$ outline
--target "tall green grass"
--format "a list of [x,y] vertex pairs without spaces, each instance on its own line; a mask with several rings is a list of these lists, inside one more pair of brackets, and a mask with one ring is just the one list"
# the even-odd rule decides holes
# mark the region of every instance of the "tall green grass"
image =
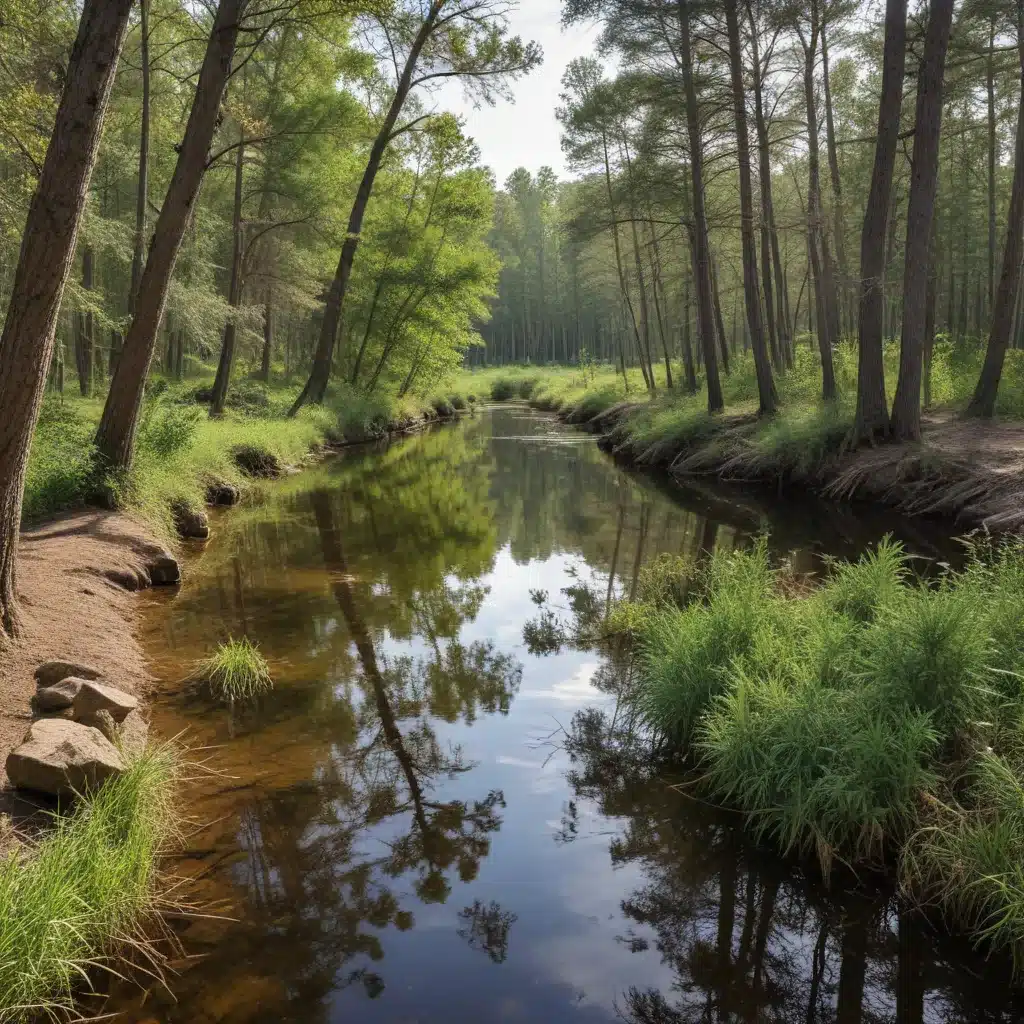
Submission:
[[146,926],[152,917],[160,894],[157,860],[176,838],[174,796],[181,763],[172,746],[150,746],[130,762],[124,774],[81,799],[71,813],[56,815],[42,839],[29,848],[10,851],[0,863],[0,1020],[13,1022],[40,1018],[65,1019],[72,1014],[74,993],[88,988],[97,968],[107,968],[125,946],[146,946]]
[[906,889],[922,900],[934,899],[975,935],[1011,946],[1024,968],[1024,642],[1024,541],[975,546],[965,568],[928,581],[914,580],[900,546],[887,540],[854,563],[833,563],[817,589],[795,589],[772,567],[763,542],[746,552],[717,553],[695,574],[680,603],[678,588],[665,588],[663,602],[630,619],[641,656],[641,680],[627,699],[658,740],[694,758],[712,797],[745,813],[753,831],[792,852],[816,857],[827,872],[837,859],[854,862],[900,862]]

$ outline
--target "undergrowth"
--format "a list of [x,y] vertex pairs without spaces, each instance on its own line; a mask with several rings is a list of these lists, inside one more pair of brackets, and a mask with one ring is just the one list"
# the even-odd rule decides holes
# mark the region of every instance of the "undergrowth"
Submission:
[[965,568],[927,581],[914,579],[901,547],[888,539],[854,563],[832,563],[820,587],[802,588],[771,564],[764,541],[747,551],[717,552],[687,567],[664,562],[665,587],[649,581],[641,615],[620,610],[612,617],[628,623],[641,657],[641,680],[628,699],[657,742],[693,760],[711,797],[744,812],[753,831],[789,852],[815,857],[827,873],[836,861],[899,864],[906,891],[922,902],[935,901],[974,936],[1008,946],[1024,968],[1024,641],[1024,541],[974,545]]
[[54,815],[51,825],[34,845],[13,850],[0,863],[0,1020],[14,1022],[45,1017],[56,1020],[74,1016],[72,1000],[76,992],[88,987],[96,969],[109,968],[112,959],[127,946],[148,947],[146,928],[161,895],[157,860],[176,839],[174,800],[180,761],[174,747],[151,745],[129,762],[125,773],[80,799],[72,812]]

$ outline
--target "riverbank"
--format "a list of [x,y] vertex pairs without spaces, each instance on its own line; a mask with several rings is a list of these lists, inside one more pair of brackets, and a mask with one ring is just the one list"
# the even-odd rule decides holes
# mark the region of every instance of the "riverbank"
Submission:
[[747,551],[716,552],[700,562],[665,561],[646,574],[639,601],[621,606],[611,621],[630,635],[640,658],[639,680],[626,699],[657,747],[684,759],[696,773],[698,790],[709,800],[741,811],[751,832],[785,852],[816,859],[826,874],[837,863],[882,870],[897,876],[907,900],[985,946],[1010,953],[1018,970],[1024,965],[1024,891],[1020,852],[1024,845],[1024,695],[1019,682],[1024,674],[1024,544],[1009,542],[975,549],[964,570],[919,583],[898,545],[886,541],[854,563],[836,563],[819,587],[809,588],[770,562],[764,542]]
[[[851,449],[848,443],[853,424],[856,369],[854,348],[843,345],[835,351],[839,399],[826,407],[818,397],[817,365],[812,354],[800,349],[795,367],[779,379],[780,411],[771,419],[756,416],[756,382],[749,360],[740,360],[723,383],[727,410],[713,417],[706,412],[701,396],[662,389],[652,396],[643,389],[637,370],[624,379],[610,367],[493,370],[464,375],[464,386],[471,382],[498,398],[517,398],[558,415],[562,420],[601,435],[600,445],[631,465],[661,469],[679,477],[712,476],[728,480],[765,483],[775,488],[805,488],[832,500],[876,502],[909,515],[940,515],[953,518],[959,526],[1010,532],[1024,527],[1024,405],[1020,398],[1024,361],[1015,357],[1008,365],[996,421],[980,421],[961,417],[976,375],[968,356],[947,345],[937,347],[931,371],[931,400],[920,443],[888,444]],[[890,362],[898,353],[887,349]]]
[[205,505],[233,503],[260,478],[275,478],[317,457],[322,450],[364,443],[422,428],[432,423],[453,418],[472,408],[477,395],[457,388],[414,399],[398,400],[385,396],[367,396],[339,386],[332,389],[326,406],[303,408],[294,419],[286,415],[297,388],[242,380],[230,391],[226,415],[214,420],[207,415],[207,389],[202,380],[172,383],[157,379],[149,390],[141,418],[134,464],[128,476],[96,479],[92,443],[103,400],[48,393],[33,443],[26,482],[23,522],[28,525],[100,499],[130,513],[166,544],[181,536],[205,536]]

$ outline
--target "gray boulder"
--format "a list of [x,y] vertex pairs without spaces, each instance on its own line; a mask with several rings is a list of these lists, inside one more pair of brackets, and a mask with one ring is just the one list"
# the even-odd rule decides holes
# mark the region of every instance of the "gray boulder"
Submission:
[[116,722],[110,712],[105,709],[90,714],[79,720],[80,724],[97,729],[125,755],[130,756],[140,753],[145,748],[148,738],[149,724],[138,711],[131,711],[120,724]]
[[9,753],[6,763],[7,776],[13,786],[59,797],[65,797],[93,789],[124,771],[124,765],[118,750],[97,730],[76,722],[57,718],[39,720],[33,723],[20,746]]
[[103,674],[100,670],[91,666],[75,662],[60,660],[53,660],[40,664],[35,671],[34,676],[38,687],[49,687],[69,677],[75,677],[86,680],[93,680],[101,678]]
[[130,712],[138,709],[138,700],[133,696],[115,687],[95,682],[86,681],[79,689],[73,703],[73,716],[75,720],[81,722],[89,716],[101,711],[108,711],[115,722],[121,723]]
[[35,697],[38,710],[45,712],[59,711],[73,706],[76,697],[81,689],[89,680],[71,676],[51,686],[43,687],[38,690]]

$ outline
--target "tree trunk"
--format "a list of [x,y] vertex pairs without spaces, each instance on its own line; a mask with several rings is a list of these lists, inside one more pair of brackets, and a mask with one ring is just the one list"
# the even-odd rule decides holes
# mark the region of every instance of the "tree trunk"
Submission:
[[[789,350],[789,326],[785,318],[785,303],[782,295],[783,279],[777,231],[774,216],[769,137],[763,109],[763,87],[757,26],[751,0],[746,0],[746,7],[751,33],[753,72],[755,124],[758,142],[759,179],[761,200],[761,267],[765,313],[773,362],[778,368],[787,364]],[[774,272],[774,294],[773,289],[773,268]]]
[[108,468],[126,470],[132,462],[140,408],[175,261],[205,173],[211,143],[218,123],[221,100],[230,73],[240,22],[248,0],[221,0],[209,39],[190,114],[173,175],[158,218],[139,286],[135,311],[109,391],[96,439],[99,458]]
[[758,279],[749,141],[746,118],[746,103],[742,72],[738,9],[738,0],[725,0],[738,153],[740,188],[744,295],[747,319],[757,378],[759,398],[759,414],[770,415],[776,410],[776,397],[768,348],[764,335]]
[[272,293],[268,287],[264,307],[264,326],[260,373],[260,379],[265,382],[269,381],[272,361],[273,343],[273,326]]
[[[842,297],[840,303],[842,310],[846,310],[849,304],[849,277],[845,243],[845,230],[843,212],[842,188],[839,167],[829,75],[830,75],[826,24],[822,23],[821,32],[822,67],[826,121],[826,144],[833,204],[833,233],[839,278],[838,294]],[[849,325],[849,320],[840,314],[840,323],[844,318]]]
[[698,330],[704,357],[709,413],[722,411],[724,405],[715,350],[715,326],[712,306],[710,260],[703,177],[703,153],[699,111],[693,73],[689,0],[677,0],[677,7],[681,40],[681,59],[684,83],[693,203],[694,235],[694,260],[697,272],[695,283],[697,298]]
[[[78,313],[76,336],[76,364],[78,372],[80,392],[83,397],[92,397],[95,371],[96,346],[94,316],[92,310],[88,309]],[[94,251],[91,245],[84,245],[82,257],[82,287],[85,292],[92,292],[94,285]]]
[[730,357],[722,310],[716,259],[711,255],[710,262],[711,280],[715,326],[720,345],[719,349],[722,360],[722,367],[724,372],[727,376],[730,371]]
[[103,120],[129,18],[131,0],[84,0],[82,13],[42,171],[28,211],[8,308],[0,340],[0,509],[0,638],[18,635],[20,622],[17,605],[16,562],[28,452],[38,418],[53,351],[56,324],[66,283],[72,267],[80,221],[99,144]]
[[997,152],[994,66],[996,23],[994,17],[990,25],[987,71],[988,161],[988,289],[987,293],[988,309],[994,313],[995,293],[996,232],[996,174]]
[[142,84],[141,124],[135,228],[128,307],[129,313],[134,314],[137,295],[142,272],[145,252],[148,191],[148,166],[150,123],[150,86],[149,35],[148,21],[150,0],[140,0],[140,53]]
[[[967,411],[970,416],[993,417],[1007,347],[1011,341],[1021,276],[1021,264],[1024,257],[1024,168],[1024,23],[1018,26],[1018,48],[1020,56],[1021,82],[1013,178],[1002,269],[995,301],[983,368]],[[1024,11],[1024,3],[1019,9]]]
[[224,331],[221,352],[211,397],[210,417],[223,416],[230,381],[237,331],[235,316],[241,301],[243,240],[242,212],[244,169],[244,128],[240,125],[240,137],[236,152],[232,225],[232,260],[228,299],[229,312]]
[[883,347],[884,315],[884,288],[887,214],[890,206],[895,156],[900,124],[905,61],[907,0],[887,0],[881,92],[875,157],[861,240],[861,270],[857,406],[855,432],[857,440],[868,439],[888,431],[889,419],[884,378]]
[[691,319],[691,309],[690,276],[684,274],[684,293],[682,335],[682,350],[687,393],[696,394],[698,387],[696,376],[690,331]]
[[831,279],[829,261],[823,239],[820,191],[820,162],[814,72],[817,47],[817,3],[812,0],[812,30],[809,44],[805,44],[804,84],[808,142],[808,195],[807,202],[809,262],[813,278],[818,345],[822,366],[822,397],[828,402],[836,398],[836,392],[832,348],[837,338],[833,326],[835,302],[834,295],[834,279]]
[[899,375],[892,413],[892,431],[899,440],[918,440],[921,432],[921,392],[924,332],[932,225],[937,179],[945,59],[951,27],[953,0],[932,0],[919,76],[910,190],[908,204],[903,297],[903,324]]
[[661,341],[666,371],[666,388],[673,389],[673,380],[669,342],[669,337],[664,320],[662,308],[661,260],[655,226],[651,218],[648,222],[651,237],[652,255],[652,290],[659,335]]
[[288,414],[295,415],[305,402],[323,404],[331,374],[337,337],[352,267],[359,243],[364,217],[378,171],[400,113],[412,87],[412,79],[421,51],[434,30],[443,0],[432,0],[426,17],[412,45],[387,114],[372,146],[366,167],[350,212],[346,237],[342,247],[337,268],[328,293],[312,369],[308,379]]

